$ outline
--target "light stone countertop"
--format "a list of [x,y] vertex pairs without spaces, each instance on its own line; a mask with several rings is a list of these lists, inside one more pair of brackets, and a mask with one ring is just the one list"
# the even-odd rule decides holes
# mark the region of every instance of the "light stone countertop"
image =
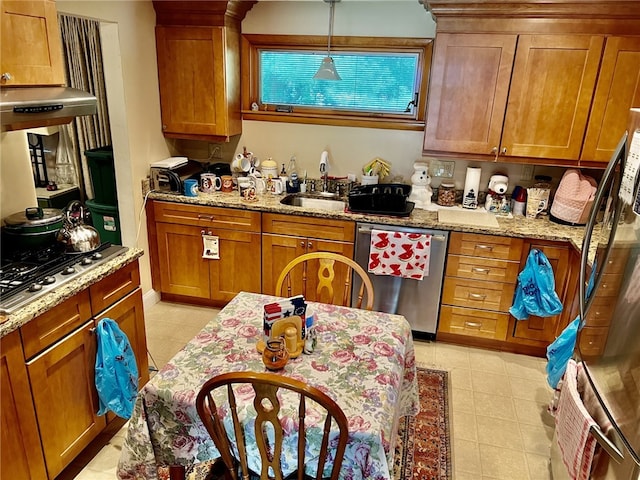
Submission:
[[35,301],[7,316],[0,316],[0,337],[5,336],[28,322],[81,291],[85,289],[132,262],[143,255],[143,250],[135,248],[129,248],[126,252],[114,257],[107,262],[92,269],[80,276],[76,279],[54,290]]
[[469,225],[451,224],[439,222],[437,212],[414,209],[410,216],[404,217],[363,214],[347,212],[324,210],[285,205],[280,202],[286,195],[263,194],[259,196],[258,201],[249,203],[244,201],[236,191],[229,193],[201,193],[196,197],[154,192],[148,194],[150,199],[189,204],[235,208],[265,212],[299,215],[383,224],[394,226],[403,226],[485,234],[569,242],[580,252],[584,233],[584,227],[574,227],[562,225],[552,222],[546,217],[538,219],[529,219],[522,217],[507,218],[503,217],[497,217],[499,229]]

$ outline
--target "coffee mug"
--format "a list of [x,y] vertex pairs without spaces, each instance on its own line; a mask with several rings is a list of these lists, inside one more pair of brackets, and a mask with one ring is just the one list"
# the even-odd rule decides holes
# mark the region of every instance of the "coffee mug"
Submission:
[[237,154],[232,163],[232,170],[238,172],[242,171],[247,172],[251,169],[251,156],[246,157],[242,154]]
[[216,190],[220,190],[222,183],[221,178],[212,173],[202,173],[200,176],[200,191],[207,193],[212,193],[216,191]]
[[234,184],[233,183],[233,177],[230,175],[223,175],[221,178],[221,186],[220,191],[228,193],[233,191]]
[[282,194],[284,189],[282,181],[278,178],[270,178],[266,183],[266,190],[272,193],[273,194]]
[[257,199],[255,183],[253,179],[249,177],[238,177],[238,187],[241,198],[247,201],[254,201]]
[[251,175],[247,178],[251,178],[253,180],[256,190],[257,193],[260,194],[264,193],[266,189],[266,185],[265,180],[260,177],[255,175]]
[[198,181],[194,179],[188,179],[184,181],[184,195],[187,196],[192,197],[196,197],[198,194]]

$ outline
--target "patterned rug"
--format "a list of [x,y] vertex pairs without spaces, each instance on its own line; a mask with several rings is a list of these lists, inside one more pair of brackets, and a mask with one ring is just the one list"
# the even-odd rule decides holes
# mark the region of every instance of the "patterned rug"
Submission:
[[420,413],[415,417],[406,417],[402,419],[399,428],[395,457],[394,476],[395,480],[451,480],[451,450],[449,428],[449,394],[448,375],[446,371],[434,370],[426,368],[417,368],[420,403]]

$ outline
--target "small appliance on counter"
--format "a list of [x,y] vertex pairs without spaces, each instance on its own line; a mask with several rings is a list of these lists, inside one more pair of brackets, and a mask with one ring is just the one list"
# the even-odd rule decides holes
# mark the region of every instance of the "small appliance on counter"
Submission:
[[204,171],[203,165],[199,162],[187,159],[187,157],[173,157],[154,163],[150,165],[151,169],[152,189],[158,192],[177,194],[182,194],[184,190],[184,181],[188,179],[199,179],[199,174]]
[[586,225],[591,207],[594,201],[597,188],[597,182],[591,177],[583,175],[578,169],[568,169],[565,172],[558,186],[550,211],[550,218],[553,222],[578,226]]

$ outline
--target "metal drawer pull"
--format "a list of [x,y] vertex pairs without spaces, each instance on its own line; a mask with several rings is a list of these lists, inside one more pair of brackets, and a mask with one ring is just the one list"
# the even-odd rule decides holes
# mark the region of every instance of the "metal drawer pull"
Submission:
[[478,300],[482,300],[486,299],[486,294],[482,294],[470,293],[468,294],[468,298]]
[[492,251],[493,250],[493,246],[488,245],[484,245],[480,244],[481,245],[476,245],[476,248],[484,250]]
[[620,464],[624,460],[624,456],[616,446],[607,438],[599,427],[595,426],[591,426],[589,433],[593,436],[596,441],[611,457],[616,463]]
[[215,220],[215,217],[210,215],[208,215],[198,214],[198,219],[201,220],[207,220],[211,221]]
[[483,325],[481,323],[477,322],[472,322],[466,321],[465,323],[465,327],[466,326],[474,328],[479,328]]
[[481,273],[488,274],[490,271],[490,269],[484,268],[474,267],[470,270],[475,273]]

